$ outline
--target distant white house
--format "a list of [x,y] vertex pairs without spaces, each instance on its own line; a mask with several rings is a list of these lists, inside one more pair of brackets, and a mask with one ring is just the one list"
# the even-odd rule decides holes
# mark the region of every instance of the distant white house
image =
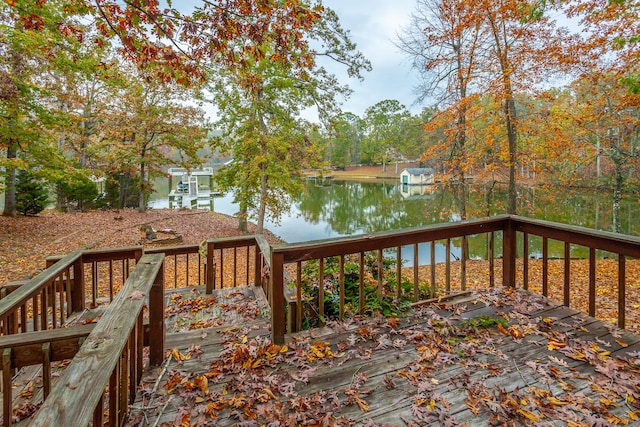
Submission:
[[405,168],[400,175],[400,179],[402,184],[413,185],[419,185],[434,184],[434,170],[431,168]]

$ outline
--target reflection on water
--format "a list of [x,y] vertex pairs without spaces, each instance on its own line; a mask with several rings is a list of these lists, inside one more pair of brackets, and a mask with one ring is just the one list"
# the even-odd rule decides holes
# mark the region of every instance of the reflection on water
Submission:
[[[287,242],[298,242],[392,230],[459,220],[459,214],[452,193],[433,186],[404,187],[398,183],[365,183],[345,181],[334,181],[332,185],[318,186],[308,182],[305,192],[298,197],[289,215],[282,218],[280,223],[266,222],[264,226]],[[518,201],[518,211],[520,215],[603,230],[612,230],[612,194],[590,190],[582,191],[570,191],[564,189],[522,189]],[[478,186],[471,189],[468,204],[468,217],[481,217],[504,213],[506,209],[506,192],[501,189],[492,189],[490,202],[486,202],[488,189]],[[624,232],[633,235],[640,235],[639,222],[632,220],[640,215],[640,210],[637,198],[628,196],[623,201],[621,218]],[[217,212],[234,216],[239,209],[233,202],[233,194],[213,198],[213,209]],[[486,235],[469,238],[470,257],[486,257],[487,243]],[[164,195],[159,191],[150,205],[155,208],[168,207],[167,190]],[[529,242],[529,254],[540,253],[541,240],[532,237]],[[550,241],[550,256],[563,256],[563,246]],[[444,260],[446,242],[439,242],[436,246],[436,260]],[[429,245],[419,247],[419,256],[421,260],[430,258]],[[452,256],[460,257],[460,240],[452,240]],[[413,260],[413,246],[402,250],[403,259]],[[572,248],[572,256],[582,257],[583,248]],[[496,248],[501,248],[501,235],[496,233]]]

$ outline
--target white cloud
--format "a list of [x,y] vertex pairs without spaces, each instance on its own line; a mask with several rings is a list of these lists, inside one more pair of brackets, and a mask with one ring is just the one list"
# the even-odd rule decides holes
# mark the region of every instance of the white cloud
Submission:
[[[349,84],[354,91],[351,99],[344,103],[343,109],[359,115],[363,114],[365,109],[382,100],[395,98],[416,113],[421,107],[412,107],[416,96],[412,93],[418,78],[416,73],[411,70],[407,59],[394,44],[397,35],[408,23],[415,6],[415,0],[324,0],[322,4],[336,11],[344,28],[349,30],[352,39],[357,45],[359,50],[371,61],[373,68],[372,72],[366,74],[364,82],[350,79]],[[348,78],[332,67],[331,69],[342,79]]]

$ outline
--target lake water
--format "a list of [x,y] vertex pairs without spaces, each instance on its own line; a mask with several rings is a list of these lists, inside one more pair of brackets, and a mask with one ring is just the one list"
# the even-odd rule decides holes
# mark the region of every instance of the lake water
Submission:
[[[397,182],[372,183],[334,180],[327,185],[318,185],[312,182],[306,183],[306,191],[297,197],[292,206],[290,214],[282,217],[279,223],[266,221],[265,227],[287,242],[298,242],[384,231],[444,222],[456,221],[460,219],[453,196],[450,191],[428,186],[404,186]],[[522,189],[518,199],[518,211],[520,215],[603,230],[612,231],[613,199],[611,192],[588,190],[568,190],[564,188]],[[468,208],[468,217],[480,217],[504,213],[506,209],[506,193],[503,188],[493,189],[491,201],[487,203],[488,187],[476,186],[470,193]],[[624,196],[621,212],[622,232],[633,235],[640,235],[640,205],[636,194],[629,194]],[[233,194],[228,194],[212,200],[213,211],[229,215],[236,215],[239,207],[233,203]],[[168,208],[168,185],[159,182],[149,207],[154,208]],[[483,257],[487,250],[484,237],[479,241],[470,240],[470,253],[472,257]],[[529,251],[533,256],[540,253],[540,242],[531,239]],[[419,257],[426,260],[430,257],[428,244],[419,247]],[[445,246],[439,243],[436,248],[436,257],[438,261],[444,260]],[[549,254],[562,256],[563,247],[551,245]],[[460,254],[460,244],[455,240],[452,244],[452,255],[457,258]],[[403,258],[409,260],[413,258],[411,246],[402,250]],[[582,257],[582,249],[576,248],[572,256]],[[501,242],[496,242],[496,247],[500,247]]]

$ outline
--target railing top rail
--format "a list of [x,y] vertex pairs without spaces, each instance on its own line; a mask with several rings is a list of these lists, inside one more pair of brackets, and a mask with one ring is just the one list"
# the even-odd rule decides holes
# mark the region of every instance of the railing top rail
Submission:
[[[116,260],[119,259],[133,258],[137,252],[138,253],[144,250],[144,246],[131,246],[129,247],[105,248],[100,249],[82,250],[81,252],[84,261]],[[63,258],[66,255],[52,255],[46,257],[46,262],[55,262]]]
[[474,234],[503,230],[510,219],[510,215],[499,215],[489,218],[468,220],[454,223],[442,223],[391,231],[379,232],[363,235],[347,237],[278,245],[273,246],[273,253],[283,253],[285,263],[315,259],[322,257],[334,256],[409,245],[434,240],[438,240]]
[[248,235],[246,236],[234,237],[211,239],[206,240],[209,243],[213,243],[216,249],[221,249],[241,247],[252,245],[256,243],[256,235]]
[[118,294],[87,338],[58,383],[31,422],[30,426],[87,426],[93,415],[94,410],[103,394],[106,386],[145,302],[143,295],[148,295],[156,277],[163,265],[164,254],[149,254],[142,257]]
[[518,216],[510,216],[516,225],[516,230],[552,239],[580,245],[591,248],[598,249],[622,255],[640,258],[640,237],[633,236],[605,231],[596,230],[584,227],[558,223]]
[[255,238],[256,243],[258,246],[263,256],[265,262],[270,268],[271,266],[271,247],[266,239],[263,235],[256,235]]
[[163,253],[168,256],[171,255],[181,255],[189,253],[194,253],[198,252],[199,246],[198,244],[189,244],[187,245],[179,245],[165,246],[149,248],[144,249],[145,254]]
[[57,262],[12,292],[4,298],[0,300],[0,320],[16,307],[20,306],[39,292],[45,284],[53,279],[68,268],[82,256],[82,252],[76,251],[65,255]]

